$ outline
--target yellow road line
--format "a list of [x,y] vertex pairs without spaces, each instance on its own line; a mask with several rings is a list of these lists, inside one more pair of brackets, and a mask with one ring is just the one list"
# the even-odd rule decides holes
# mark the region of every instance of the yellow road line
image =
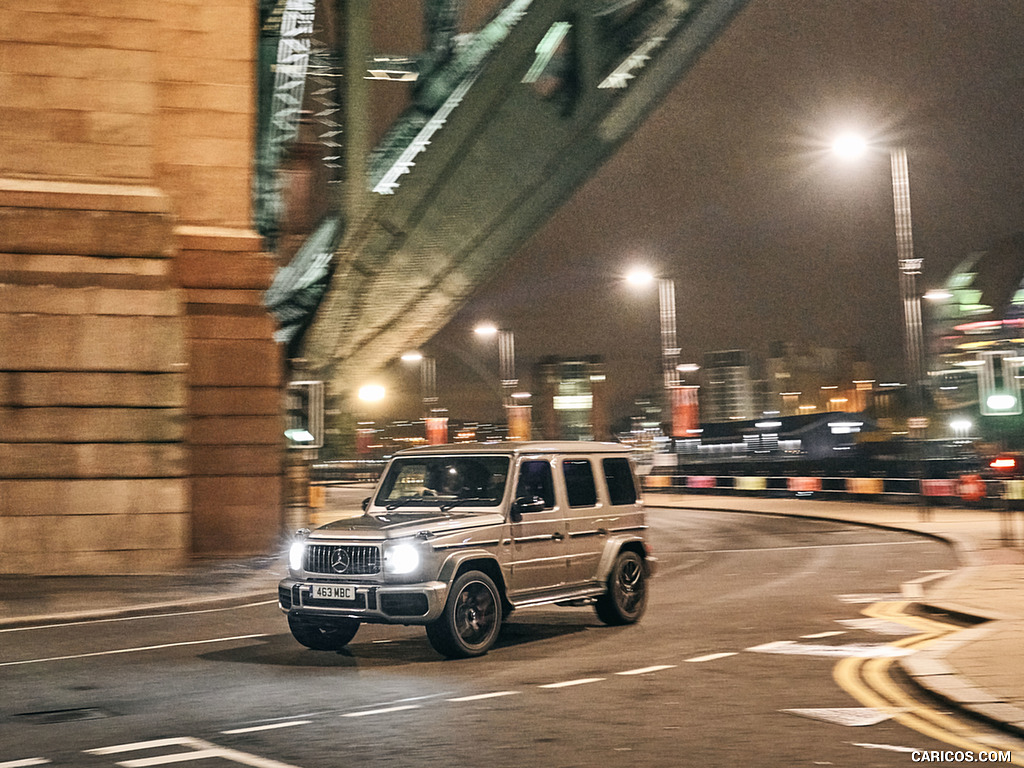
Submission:
[[[863,704],[888,714],[899,723],[928,737],[971,752],[1012,751],[1012,744],[988,738],[968,722],[943,713],[910,695],[895,683],[890,673],[893,658],[863,658],[849,657],[840,661],[833,670],[833,676],[838,685]],[[920,634],[894,641],[891,645],[912,649],[921,649],[957,631],[960,627],[924,617],[912,616],[905,613],[907,602],[887,602],[872,604],[862,612],[870,617],[894,621],[918,630]],[[1011,764],[1024,767],[1024,756],[1014,756]]]

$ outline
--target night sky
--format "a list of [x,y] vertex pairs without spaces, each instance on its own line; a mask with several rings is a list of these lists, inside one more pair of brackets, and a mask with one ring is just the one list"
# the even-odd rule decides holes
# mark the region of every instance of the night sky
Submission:
[[[888,146],[903,145],[908,150],[915,252],[924,262],[921,291],[939,285],[960,259],[1024,228],[1024,5],[1018,0],[753,0],[641,128],[423,349],[437,358],[439,396],[455,418],[498,418],[497,351],[470,332],[477,322],[488,319],[515,332],[518,376],[529,389],[531,364],[544,355],[602,355],[614,394],[613,416],[625,416],[635,395],[659,389],[659,333],[656,289],[639,292],[620,279],[629,266],[642,263],[676,282],[681,361],[700,361],[705,351],[743,347],[761,353],[773,339],[862,348],[879,378],[902,379],[902,338]],[[384,374],[393,405],[382,416],[417,416],[415,371],[397,365]],[[843,162],[828,150],[833,136],[848,128],[878,141],[879,148],[856,163]]]

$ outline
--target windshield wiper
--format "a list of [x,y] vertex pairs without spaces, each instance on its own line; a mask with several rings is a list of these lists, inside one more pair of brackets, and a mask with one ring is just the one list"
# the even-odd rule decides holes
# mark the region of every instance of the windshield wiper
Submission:
[[456,499],[442,503],[440,507],[440,512],[446,512],[456,506],[464,504],[485,502],[496,503],[495,499],[491,497],[469,497]]
[[403,505],[414,503],[419,503],[423,504],[428,503],[428,499],[418,495],[409,495],[392,500],[385,505],[385,509],[388,511],[392,511]]

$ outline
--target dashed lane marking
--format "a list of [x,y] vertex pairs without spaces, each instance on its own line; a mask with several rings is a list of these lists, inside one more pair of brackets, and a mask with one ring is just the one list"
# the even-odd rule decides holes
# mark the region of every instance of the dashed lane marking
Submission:
[[708,662],[737,655],[737,652],[723,652],[719,653],[716,653],[699,656],[686,659],[685,662],[690,663],[699,663]]
[[419,709],[420,705],[411,704],[404,705],[346,713],[341,717],[361,717],[392,713],[406,710]]
[[4,762],[0,763],[0,768],[29,768],[32,766],[36,766],[50,764],[50,760],[43,758],[30,758]]
[[505,691],[499,691],[453,698],[449,698],[448,701],[453,702],[466,702],[475,701],[508,696],[513,695],[517,695],[521,691],[507,690]]
[[802,635],[800,639],[822,639],[841,635],[847,633],[844,631],[826,631],[812,634]]
[[656,665],[614,673],[621,676],[641,675],[672,668],[673,668],[677,665]]
[[298,720],[257,726],[253,726],[221,731],[222,734],[230,735],[254,733],[256,732],[273,730],[310,724],[314,721],[308,720]]
[[555,689],[575,686],[599,682],[604,680],[607,678],[598,677],[593,678],[584,678],[548,684],[538,686],[539,688],[550,689]]

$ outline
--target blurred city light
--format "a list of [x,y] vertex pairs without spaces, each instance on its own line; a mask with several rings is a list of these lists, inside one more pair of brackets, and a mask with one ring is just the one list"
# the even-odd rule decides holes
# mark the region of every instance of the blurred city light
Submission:
[[405,362],[418,362],[423,360],[423,356],[422,353],[415,351],[403,354],[400,359]]
[[358,399],[364,402],[377,402],[381,401],[385,398],[386,394],[385,388],[378,384],[369,384],[361,387],[358,391]]
[[475,333],[482,336],[492,336],[498,333],[498,327],[490,323],[484,323],[473,329]]

